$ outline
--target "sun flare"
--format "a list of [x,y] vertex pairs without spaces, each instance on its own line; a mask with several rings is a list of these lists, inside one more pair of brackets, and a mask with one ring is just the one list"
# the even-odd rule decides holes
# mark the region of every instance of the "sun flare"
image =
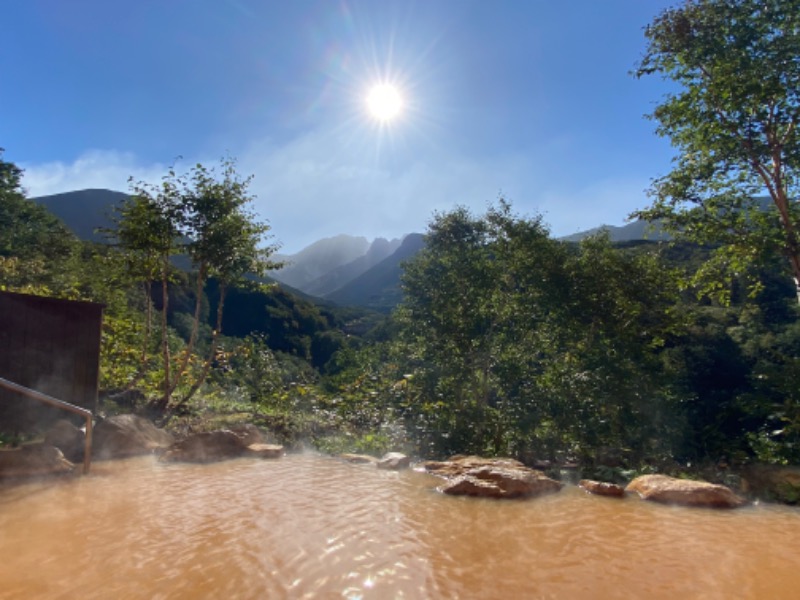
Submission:
[[402,98],[398,90],[395,86],[388,84],[380,84],[372,87],[366,99],[367,106],[370,113],[375,119],[384,122],[391,121],[399,115],[403,106]]

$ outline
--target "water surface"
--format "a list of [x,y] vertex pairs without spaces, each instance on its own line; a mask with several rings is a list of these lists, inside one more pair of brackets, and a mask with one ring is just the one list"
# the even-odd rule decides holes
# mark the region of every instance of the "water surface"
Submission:
[[621,500],[590,496],[572,486],[555,495],[522,501],[497,501],[447,497],[435,492],[437,478],[410,471],[395,473],[309,454],[291,455],[277,461],[239,460],[209,465],[159,464],[152,457],[94,464],[90,477],[0,486],[0,599],[59,598],[172,598],[593,598],[797,598],[800,588],[800,510],[768,504],[732,511],[664,507],[629,498]]

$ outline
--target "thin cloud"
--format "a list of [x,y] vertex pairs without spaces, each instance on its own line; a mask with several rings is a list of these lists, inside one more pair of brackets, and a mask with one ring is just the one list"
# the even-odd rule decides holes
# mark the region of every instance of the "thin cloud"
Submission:
[[[334,135],[317,133],[307,135],[278,150],[265,143],[251,146],[240,160],[244,171],[257,174],[252,186],[258,195],[257,205],[261,214],[268,216],[278,237],[283,239],[287,251],[300,248],[320,238],[345,233],[356,235],[394,237],[424,229],[434,211],[445,210],[457,204],[466,205],[479,211],[511,182],[519,181],[530,168],[524,160],[511,158],[477,162],[461,157],[422,156],[393,168],[386,167],[379,158],[363,158],[369,150]],[[291,232],[292,238],[285,238],[283,232]]]
[[[280,146],[267,139],[250,144],[238,157],[238,172],[255,176],[250,190],[256,195],[255,208],[260,217],[270,222],[275,240],[283,245],[282,252],[293,253],[321,238],[342,234],[395,238],[411,232],[423,232],[433,213],[464,205],[479,213],[500,196],[509,199],[518,213],[529,215],[541,213],[555,235],[566,235],[603,224],[621,224],[630,211],[644,204],[645,178],[611,178],[572,190],[568,184],[553,185],[553,175],[545,176],[546,161],[540,156],[505,156],[479,160],[434,149],[393,165],[388,150],[382,157],[375,147],[335,133],[312,132]],[[21,165],[26,169],[23,182],[31,197],[89,188],[128,189],[128,178],[156,182],[167,172],[167,163],[144,163],[131,153],[108,150],[95,150],[85,153],[71,163],[57,162]],[[177,162],[178,169],[187,168],[199,161],[213,166],[219,158],[188,158]]]
[[166,167],[161,164],[142,165],[133,154],[109,150],[89,150],[70,163],[59,161],[37,164],[21,164],[24,171],[23,184],[29,196],[35,197],[83,189],[104,188],[119,191],[128,191],[128,179],[132,176],[135,180],[156,181],[165,173]]

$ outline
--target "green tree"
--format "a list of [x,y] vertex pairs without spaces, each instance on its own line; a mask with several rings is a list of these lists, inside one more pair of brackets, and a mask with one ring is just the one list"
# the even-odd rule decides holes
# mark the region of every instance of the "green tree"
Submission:
[[558,328],[563,339],[563,358],[555,362],[555,373],[566,375],[553,388],[553,394],[569,408],[571,421],[560,422],[584,450],[606,445],[628,448],[638,457],[672,455],[681,422],[670,381],[671,374],[665,367],[662,356],[664,348],[682,328],[681,314],[677,308],[678,296],[676,272],[665,265],[657,251],[630,251],[613,247],[607,234],[585,238],[570,256],[566,268],[570,289]]
[[21,184],[23,171],[14,163],[3,160],[3,149],[0,147],[0,289],[32,293],[69,295],[68,290],[73,284],[71,273],[65,267],[77,249],[77,243],[74,237],[58,219],[37,203],[27,198]]
[[[750,266],[777,254],[786,258],[800,302],[800,209],[797,202],[800,189],[800,20],[800,0],[688,0],[680,6],[663,11],[645,31],[649,46],[635,73],[639,76],[656,73],[678,85],[679,90],[668,95],[652,114],[659,134],[669,138],[678,151],[672,172],[654,182],[652,189],[653,205],[632,215],[649,220],[661,219],[671,231],[689,240],[721,245],[698,275],[720,290],[720,275],[742,273]],[[767,195],[766,207],[757,197]]]
[[555,451],[586,452],[602,444],[630,445],[643,452],[656,431],[670,395],[659,391],[664,375],[657,355],[673,323],[667,308],[675,296],[669,273],[654,257],[622,254],[603,238],[592,239],[577,247],[553,240],[539,218],[525,219],[512,215],[510,206],[502,202],[479,218],[462,208],[436,216],[429,227],[425,249],[406,265],[403,281],[405,298],[396,315],[401,333],[396,359],[406,377],[408,411],[414,421],[408,429],[430,439],[438,452],[527,453],[552,455]]
[[[170,278],[173,268],[171,260],[182,248],[185,225],[183,190],[185,186],[184,179],[171,168],[160,184],[130,181],[133,196],[119,209],[115,229],[110,234],[116,239],[125,259],[131,277],[141,281],[146,298],[147,314],[145,328],[148,333],[151,321],[151,295],[153,279],[160,281],[161,295],[161,350],[163,374],[162,396],[156,408],[163,410],[168,406],[173,389],[171,373],[171,351],[169,341],[168,315]],[[144,337],[142,356],[142,367],[144,369],[149,336],[146,332]]]
[[[250,178],[241,179],[236,172],[234,160],[222,159],[220,173],[198,164],[182,175],[171,169],[158,186],[142,182],[132,183],[133,197],[121,209],[113,235],[127,259],[131,275],[142,280],[146,295],[151,293],[150,283],[154,278],[159,281],[161,294],[161,337],[163,372],[162,395],[153,407],[163,412],[170,405],[172,394],[181,382],[185,381],[199,335],[205,286],[210,278],[214,278],[218,295],[215,326],[209,346],[209,351],[179,405],[188,401],[204,381],[215,358],[218,338],[221,333],[225,296],[228,287],[242,281],[248,275],[261,275],[274,266],[268,259],[277,247],[263,243],[270,226],[258,221],[248,207],[254,198],[248,192]],[[187,254],[194,272],[195,288],[195,307],[188,341],[173,369],[167,317],[170,295],[169,290],[174,261],[179,254]]]
[[19,260],[58,260],[69,254],[73,246],[73,236],[58,219],[41,206],[26,198],[21,182],[23,171],[16,164],[3,160],[4,149],[0,148],[0,257],[13,257]]
[[[210,276],[216,280],[218,294],[215,325],[208,355],[203,365],[202,371],[180,403],[187,402],[204,381],[215,358],[218,338],[222,331],[224,307],[227,292],[230,286],[244,281],[245,276],[264,276],[267,271],[281,266],[268,259],[278,248],[273,244],[263,244],[271,227],[265,222],[258,221],[248,207],[254,199],[247,190],[253,176],[243,179],[236,173],[234,160],[227,158],[221,161],[221,169],[219,173],[198,164],[189,173],[189,188],[184,196],[188,241],[187,247],[196,275],[194,324],[181,367],[182,372],[196,340],[199,327],[202,292]],[[172,388],[177,385],[177,376]]]

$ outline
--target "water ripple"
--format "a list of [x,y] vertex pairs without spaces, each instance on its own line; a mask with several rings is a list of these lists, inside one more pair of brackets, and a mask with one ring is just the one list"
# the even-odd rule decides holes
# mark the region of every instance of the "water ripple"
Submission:
[[165,465],[148,458],[97,464],[88,478],[0,488],[0,598],[355,598],[615,598],[619,597],[790,598],[800,583],[800,556],[793,550],[800,533],[800,510],[765,506],[729,512],[674,508],[645,503],[632,498],[621,500],[592,497],[571,486],[558,494],[525,501],[500,502],[444,496],[434,491],[438,481],[427,474],[386,472],[314,455],[293,455],[277,461],[240,460],[210,465]]

